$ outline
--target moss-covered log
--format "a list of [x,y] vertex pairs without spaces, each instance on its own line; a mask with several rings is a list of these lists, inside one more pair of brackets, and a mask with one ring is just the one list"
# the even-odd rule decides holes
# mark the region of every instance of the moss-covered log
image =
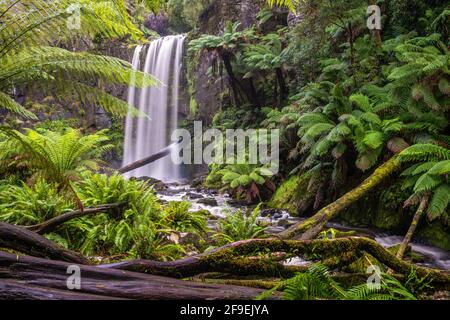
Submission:
[[292,226],[281,233],[278,236],[284,239],[290,239],[298,237],[303,240],[315,239],[322,230],[327,222],[334,218],[343,210],[347,208],[376,187],[386,178],[396,172],[400,167],[400,163],[395,156],[375,170],[375,172],[371,175],[357,187],[344,195],[334,202],[320,210],[313,216]]
[[402,259],[407,248],[413,236],[419,222],[421,218],[428,206],[428,201],[429,197],[430,196],[426,195],[421,198],[420,204],[414,216],[411,224],[406,234],[402,243],[401,244],[396,256],[400,259]]
[[[414,267],[419,277],[431,276],[435,282],[450,283],[450,272],[442,271],[414,265],[399,259],[393,254],[374,241],[366,238],[352,237],[354,238],[342,238],[330,240],[292,240],[270,239],[257,239],[240,241],[216,249],[210,252],[171,262],[159,262],[147,260],[133,260],[100,266],[104,268],[113,268],[162,275],[178,277],[188,277],[207,272],[219,272],[242,275],[289,276],[298,271],[305,270],[306,267],[297,267],[287,266],[266,260],[254,260],[247,257],[255,256],[259,253],[276,252],[284,252],[299,256],[306,256],[325,261],[327,264],[336,266],[348,264],[363,253],[368,253],[389,268],[400,274],[408,274]],[[342,256],[342,262],[337,258]]]
[[298,272],[303,272],[308,268],[305,266],[287,266],[275,261],[264,259],[257,259],[246,257],[240,257],[232,252],[229,255],[227,251],[218,251],[220,252],[197,255],[174,261],[163,262],[148,260],[131,260],[117,263],[102,265],[99,267],[110,269],[116,269],[132,271],[177,278],[185,278],[208,272],[217,272],[243,276],[250,275],[254,275],[282,277],[291,277]]

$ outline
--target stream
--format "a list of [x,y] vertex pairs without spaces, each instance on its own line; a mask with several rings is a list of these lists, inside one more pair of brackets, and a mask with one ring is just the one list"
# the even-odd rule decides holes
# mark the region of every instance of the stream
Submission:
[[[214,190],[206,190],[199,188],[195,188],[188,184],[176,183],[169,183],[164,186],[164,188],[157,191],[158,198],[164,202],[175,201],[190,201],[192,204],[191,211],[196,211],[204,209],[209,211],[214,218],[208,221],[208,228],[215,230],[217,219],[225,217],[224,211],[232,212],[241,209],[248,209],[249,207],[233,199],[228,194],[220,194]],[[424,243],[412,242],[411,245],[413,252],[422,256],[422,261],[415,264],[446,270],[450,270],[450,252],[428,245]],[[401,243],[403,239],[403,236],[368,228],[352,227],[343,225],[335,222],[328,223],[326,228],[332,228],[342,231],[348,231],[352,230],[356,232],[355,236],[364,236],[373,239],[384,247],[389,247]],[[268,225],[267,232],[272,234],[281,232],[293,224],[302,220],[301,218],[293,217],[286,211],[275,209],[262,209],[258,220]],[[310,263],[300,258],[292,258],[284,262],[286,265],[302,265]]]

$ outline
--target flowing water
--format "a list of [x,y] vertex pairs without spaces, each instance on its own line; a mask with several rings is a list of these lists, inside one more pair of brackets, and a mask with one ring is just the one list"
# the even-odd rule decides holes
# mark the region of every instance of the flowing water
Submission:
[[[129,114],[126,120],[123,165],[124,166],[152,155],[169,145],[172,131],[177,128],[178,120],[179,92],[180,75],[182,64],[183,50],[185,35],[176,35],[161,38],[153,41],[147,46],[137,46],[134,53],[132,64],[134,69],[150,74],[160,81],[160,86],[141,89],[130,86],[128,96],[128,104],[138,106],[140,112],[148,116],[135,117]],[[169,155],[164,158],[146,166],[137,169],[128,173],[127,177],[140,177],[145,176],[155,178],[166,182],[178,180],[180,173],[180,168],[172,162]]]
[[[234,211],[238,209],[247,209],[246,205],[239,205],[227,195],[220,194],[214,191],[194,188],[188,185],[180,184],[167,184],[165,189],[158,192],[158,197],[163,201],[190,201],[192,205],[191,211],[196,211],[202,209],[208,210],[215,218],[209,221],[209,227],[214,230],[217,220],[224,217],[224,211]],[[450,252],[422,243],[414,242],[411,245],[414,252],[420,254],[424,259],[416,264],[446,270],[450,270]],[[383,246],[388,247],[401,243],[403,239],[403,236],[390,234],[385,232],[366,228],[357,228],[345,226],[338,223],[328,223],[327,227],[345,231],[352,230],[356,231],[356,236],[365,236],[373,239]],[[280,210],[270,210],[262,213],[258,219],[269,226],[267,231],[271,233],[277,233],[283,231],[287,227],[301,220],[291,216],[286,211]],[[300,258],[293,258],[286,262],[286,264],[293,265],[302,265],[310,263]]]

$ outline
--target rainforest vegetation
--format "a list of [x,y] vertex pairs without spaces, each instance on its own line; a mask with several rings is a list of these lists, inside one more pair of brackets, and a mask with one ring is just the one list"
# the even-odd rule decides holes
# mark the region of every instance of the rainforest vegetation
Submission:
[[[387,300],[450,299],[450,7],[447,1],[429,0],[84,0],[1,0],[0,6],[0,299],[111,299],[192,299]],[[148,116],[127,95],[129,87],[143,90],[166,85],[156,76],[131,65],[134,50],[163,36],[185,34],[180,81],[180,113],[178,126],[193,131],[193,121],[202,121],[204,129],[279,129],[279,172],[273,172],[263,163],[192,165],[183,181],[167,183],[150,177],[131,177],[126,173],[168,155],[168,149],[123,169],[126,117],[144,119]],[[82,287],[71,291],[67,286],[68,266],[80,267]],[[381,30],[368,28],[368,6],[380,7]],[[394,235],[398,241],[387,243]]]

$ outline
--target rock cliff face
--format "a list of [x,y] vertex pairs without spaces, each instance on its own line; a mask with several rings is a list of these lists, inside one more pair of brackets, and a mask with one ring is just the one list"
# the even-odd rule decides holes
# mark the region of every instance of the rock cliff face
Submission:
[[227,21],[240,22],[243,28],[249,27],[253,24],[260,9],[265,2],[264,0],[216,0],[207,8],[204,11],[200,16],[198,29],[198,33],[218,34],[223,28]]
[[[203,120],[205,125],[211,124],[214,114],[221,110],[222,106],[229,104],[230,100],[226,83],[225,74],[223,75],[223,79],[211,77],[209,73],[213,60],[213,56],[207,53],[189,53],[186,58],[187,70],[187,78],[189,87],[190,101],[190,114],[196,118]],[[241,23],[241,28],[246,28],[251,26],[255,23],[257,15],[261,7],[266,2],[263,0],[215,0],[203,12],[200,16],[198,28],[188,36],[191,40],[202,34],[211,34],[218,35],[223,29],[227,21],[236,22]]]

